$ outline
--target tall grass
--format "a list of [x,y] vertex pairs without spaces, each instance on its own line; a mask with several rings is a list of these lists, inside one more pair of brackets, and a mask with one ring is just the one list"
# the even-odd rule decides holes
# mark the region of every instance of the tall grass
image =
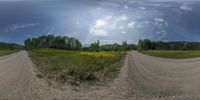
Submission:
[[20,50],[0,50],[0,56],[4,56],[7,55],[18,52]]
[[82,82],[101,81],[115,77],[119,71],[121,66],[122,66],[123,60],[125,53],[109,52],[92,52],[94,53],[89,52],[71,51],[67,50],[49,49],[43,48],[45,49],[37,49],[29,51],[30,56],[37,67],[42,73],[41,77],[45,77],[49,79],[55,80],[62,83],[69,82],[73,84],[78,84]]

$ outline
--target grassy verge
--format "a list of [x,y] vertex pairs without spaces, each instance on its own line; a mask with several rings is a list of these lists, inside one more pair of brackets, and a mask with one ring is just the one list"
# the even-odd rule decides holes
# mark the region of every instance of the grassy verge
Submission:
[[3,56],[11,54],[19,51],[20,50],[0,50],[0,56]]
[[173,58],[177,59],[190,58],[200,57],[200,51],[196,50],[186,51],[172,50],[150,50],[148,51],[141,51],[142,53],[147,54],[153,56],[161,57],[168,58]]
[[49,49],[43,48],[45,49],[37,49],[29,51],[29,54],[33,62],[42,73],[40,77],[45,77],[49,79],[55,80],[62,83],[69,82],[72,84],[79,84],[84,81],[88,82],[93,81],[103,81],[106,79],[112,78],[116,76],[116,75],[119,71],[122,65],[125,53],[121,52],[122,53],[114,52],[87,52],[73,51],[63,50],[53,49]]

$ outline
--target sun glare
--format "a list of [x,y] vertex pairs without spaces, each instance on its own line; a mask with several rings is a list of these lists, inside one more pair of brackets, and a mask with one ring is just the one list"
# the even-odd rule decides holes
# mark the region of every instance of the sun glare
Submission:
[[102,20],[97,20],[96,23],[96,27],[100,27],[105,26],[106,22]]

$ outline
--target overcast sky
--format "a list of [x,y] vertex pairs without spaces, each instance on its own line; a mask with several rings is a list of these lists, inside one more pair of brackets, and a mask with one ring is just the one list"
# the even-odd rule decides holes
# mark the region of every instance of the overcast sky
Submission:
[[109,43],[121,42],[126,40],[130,43],[137,43],[138,39],[142,39],[146,38],[154,40],[162,40],[167,41],[171,40],[192,41],[200,41],[200,1],[196,0],[138,0],[0,0],[0,41],[9,42],[14,42],[22,44],[26,38],[36,37],[42,35],[50,34],[71,36],[80,39],[84,44],[88,44],[99,39],[102,44]]

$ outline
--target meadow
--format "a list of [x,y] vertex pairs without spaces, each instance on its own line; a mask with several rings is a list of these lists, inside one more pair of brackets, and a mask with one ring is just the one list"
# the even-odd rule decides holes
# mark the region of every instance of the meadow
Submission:
[[86,52],[80,51],[62,50],[56,49],[42,48],[40,49],[34,49],[29,51],[29,54],[33,62],[39,70],[42,73],[37,76],[40,77],[44,77],[51,80],[55,80],[55,81],[60,83],[64,83],[68,82],[74,85],[77,85],[83,82],[90,82],[99,81],[103,82],[106,80],[112,79],[118,74],[123,63],[124,57],[126,53],[124,52]]
[[4,56],[7,55],[18,52],[20,50],[0,50],[0,56]]
[[180,59],[187,58],[191,58],[200,57],[200,51],[198,50],[148,50],[146,51],[140,51],[141,53],[146,54],[153,56],[159,57],[170,58]]

